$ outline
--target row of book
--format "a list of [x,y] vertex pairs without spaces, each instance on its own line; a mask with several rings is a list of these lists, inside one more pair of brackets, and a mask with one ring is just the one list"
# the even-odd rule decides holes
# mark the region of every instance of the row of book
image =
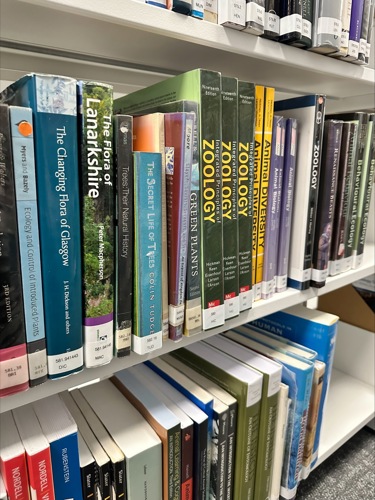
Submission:
[[321,426],[331,373],[338,320],[337,316],[299,306],[224,333],[122,371],[108,380],[56,395],[4,414],[2,418],[0,450],[1,474],[9,500],[48,499],[156,499],[242,499],[257,500],[294,498],[300,481],[308,476],[318,457]]
[[333,2],[329,0],[301,1],[279,0],[223,0],[218,2],[211,0],[146,0],[147,3],[171,10],[200,19],[251,34],[337,58],[357,64],[368,64],[370,56],[372,32],[374,17],[374,0],[338,0]]
[[[318,94],[274,103],[274,89],[242,81],[207,70],[193,70],[114,101],[111,86],[100,82],[80,82],[60,76],[28,75],[1,93],[1,121],[4,182],[1,186],[2,222],[2,355],[5,376],[1,391],[2,396],[56,378],[90,367],[100,366],[132,351],[143,354],[159,348],[168,337],[174,340],[214,327],[252,307],[253,299],[267,298],[289,286],[303,290],[311,286],[324,286],[332,240],[331,275],[360,265],[363,254],[375,161],[373,114],[359,113],[325,121],[325,97]],[[332,143],[331,127],[339,128]]]

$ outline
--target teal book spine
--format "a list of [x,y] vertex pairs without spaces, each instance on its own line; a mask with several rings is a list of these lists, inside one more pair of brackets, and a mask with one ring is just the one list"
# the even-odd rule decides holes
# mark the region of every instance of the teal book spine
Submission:
[[0,100],[9,104],[29,107],[33,109],[35,140],[35,151],[41,252],[42,258],[42,275],[44,294],[45,321],[47,348],[48,374],[50,378],[59,378],[83,369],[82,324],[81,242],[77,124],[77,101],[76,80],[67,77],[38,74],[30,74],[23,77],[2,92]]
[[113,135],[112,117],[113,113],[113,90],[112,86],[97,82],[89,82],[79,81],[77,88],[79,107],[80,167],[81,183],[81,216],[83,280],[83,312],[84,358],[85,366],[89,368],[103,365],[112,361],[114,349],[114,248],[114,188],[112,143]]
[[161,225],[162,221],[161,181],[162,166],[160,153],[134,152],[134,204],[135,208],[134,243],[134,330],[132,336],[132,350],[139,354],[145,354],[161,347],[162,343],[162,233]]
[[12,145],[17,211],[18,229],[20,248],[20,253],[26,334],[30,387],[35,386],[47,381],[47,356],[45,334],[42,276],[41,267],[41,257],[39,239],[39,229],[37,199],[35,167],[33,122],[31,108],[14,106],[10,106]]

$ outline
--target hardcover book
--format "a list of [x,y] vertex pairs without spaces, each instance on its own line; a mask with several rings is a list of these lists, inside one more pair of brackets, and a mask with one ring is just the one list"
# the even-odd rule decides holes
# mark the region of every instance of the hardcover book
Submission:
[[161,153],[134,152],[134,205],[135,209],[134,234],[134,324],[132,336],[132,350],[140,355],[162,347],[162,253],[161,249],[162,243],[162,171]]
[[358,59],[359,51],[361,30],[363,13],[364,6],[365,0],[352,0],[352,4],[351,13],[349,33],[348,52],[344,60],[350,61],[354,61]]
[[42,430],[37,417],[31,405],[26,405],[12,411],[15,422],[23,445],[25,449],[30,491],[32,499],[41,500],[51,500],[55,499],[52,465],[50,447],[49,443]]
[[252,229],[253,207],[254,155],[254,133],[255,111],[255,84],[239,80],[238,83],[238,195],[237,199],[238,203],[238,232],[241,237],[239,237],[239,250],[238,259],[240,311],[246,310],[252,308]]
[[285,43],[294,43],[301,40],[302,36],[302,31],[303,27],[302,20],[302,0],[280,0],[280,35],[278,41]]
[[79,122],[81,193],[81,208],[82,212],[81,223],[82,238],[83,290],[83,299],[84,309],[83,313],[84,359],[86,368],[99,366],[109,363],[113,357],[114,345],[113,341],[114,285],[114,202],[114,187],[112,141],[113,87],[103,83],[88,81],[79,81],[77,87],[79,107]]
[[325,109],[325,95],[311,95],[275,102],[275,113],[280,114],[287,118],[294,118],[298,120],[298,145],[296,161],[298,166],[296,170],[294,194],[294,202],[298,209],[293,211],[291,227],[291,243],[289,257],[288,286],[302,290],[310,287],[312,255],[314,240],[321,158]]
[[312,260],[311,285],[318,288],[324,286],[328,275],[328,269],[329,257],[332,234],[333,217],[334,213],[337,182],[337,175],[340,158],[341,141],[343,121],[335,120],[326,120],[324,127],[324,132],[321,173],[319,183],[319,189],[315,233]]
[[244,30],[246,23],[246,0],[241,0],[234,2],[227,0],[221,0],[219,9],[218,10],[218,24],[227,27],[238,30]]
[[316,8],[316,2],[313,0],[302,0],[302,27],[301,38],[291,43],[294,47],[295,46],[302,48],[307,49],[311,48],[312,44],[312,39],[313,21],[314,11]]
[[265,0],[246,0],[246,22],[245,29],[242,31],[256,35],[261,35],[264,33],[265,15]]
[[26,336],[23,303],[21,272],[21,267],[19,257],[19,246],[13,164],[9,110],[7,105],[0,105],[0,249],[0,282],[1,286],[0,303],[0,366],[1,370],[0,385],[0,397],[8,395],[25,390],[29,387],[29,377],[26,344]]
[[222,171],[222,193],[223,241],[224,283],[224,294],[225,320],[238,315],[240,310],[239,303],[239,286],[238,263],[239,241],[238,214],[238,82],[236,78],[222,77],[222,161],[221,165]]
[[328,54],[333,57],[340,57],[348,55],[349,34],[351,17],[352,0],[342,0],[341,15],[341,33],[339,51]]
[[10,115],[15,188],[17,208],[18,231],[20,248],[20,260],[21,264],[23,297],[26,333],[30,386],[35,386],[47,381],[47,359],[44,318],[43,289],[41,271],[41,260],[39,238],[39,230],[37,200],[35,166],[33,121],[31,108],[9,106]]
[[202,17],[205,21],[210,22],[214,24],[218,24],[218,1],[220,0],[195,0],[199,6],[197,10],[200,11],[201,7],[200,4],[203,3],[203,17]]
[[47,346],[48,378],[58,378],[83,369],[82,323],[81,245],[77,124],[77,101],[76,80],[60,76],[37,74],[30,74],[23,77],[4,90],[0,96],[0,101],[13,105],[33,108],[35,140],[35,155],[38,203],[38,212],[48,214],[48,217],[40,217],[39,221],[46,336]]
[[280,0],[265,0],[265,13],[264,32],[262,37],[278,41],[277,40],[280,34]]
[[237,399],[238,405],[235,461],[233,498],[243,498],[254,499],[255,473],[255,466],[257,451],[260,404],[263,377],[260,373],[240,363],[230,356],[202,342],[199,342],[174,352],[176,357],[215,382]]
[[359,47],[358,58],[355,62],[359,64],[366,64],[366,60],[367,44],[368,33],[371,28],[372,18],[370,18],[371,12],[371,5],[373,4],[373,0],[365,0],[363,10],[362,21],[361,25],[360,40]]
[[124,481],[126,475],[126,494],[128,500],[140,500],[148,498],[156,500],[162,498],[162,445],[158,436],[138,411],[108,379],[99,383],[85,387],[81,389],[83,395],[105,426],[114,441],[125,456],[126,471]]
[[189,236],[190,216],[190,204],[193,149],[193,139],[195,115],[191,113],[166,113],[164,117],[165,135],[165,147],[173,149],[173,161],[171,162],[166,158],[167,230],[168,248],[168,284],[169,292],[168,296],[169,310],[169,338],[176,341],[182,338],[184,325],[185,311],[185,300],[187,265],[187,256]]
[[275,279],[276,291],[281,292],[286,290],[287,286],[290,241],[294,193],[296,166],[296,162],[298,142],[297,136],[298,124],[297,120],[289,117],[286,121],[285,140],[284,159],[282,188],[281,192],[280,211],[279,234],[278,242],[277,261],[276,274]]
[[199,160],[201,220],[201,276],[202,294],[203,328],[207,329],[218,326],[224,323],[223,262],[221,168],[221,78],[218,72],[201,69],[197,69],[179,75],[128,95],[114,101],[115,112],[121,112],[132,113],[161,104],[182,99],[192,100],[198,102],[199,116],[197,120],[199,124]]
[[314,19],[313,40],[311,50],[317,52],[324,54],[328,54],[339,51],[341,43],[342,22],[341,19],[342,9],[341,7],[342,1],[334,2],[327,0],[318,0],[317,4],[315,8]]
[[133,322],[133,238],[134,202],[133,185],[134,181],[132,135],[133,137],[133,118],[128,115],[113,115],[114,164],[116,193],[115,257],[115,315],[114,354],[119,358],[130,354],[131,346],[131,338]]

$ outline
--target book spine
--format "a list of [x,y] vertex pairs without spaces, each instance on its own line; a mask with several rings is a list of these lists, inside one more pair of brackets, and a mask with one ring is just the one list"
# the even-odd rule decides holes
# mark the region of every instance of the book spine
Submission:
[[359,63],[364,64],[366,63],[366,59],[367,43],[368,32],[371,27],[370,25],[371,19],[370,20],[371,10],[371,6],[373,2],[372,0],[365,0],[363,10],[359,47],[358,60]]
[[280,34],[280,0],[265,0],[265,9],[264,30],[263,37],[277,41]]
[[328,273],[328,267],[330,248],[332,233],[332,227],[335,203],[337,182],[337,172],[340,159],[340,152],[343,121],[328,120],[325,124],[323,147],[323,162],[319,184],[319,191],[317,215],[312,263],[311,281],[311,285],[318,288],[324,286]]
[[253,209],[252,232],[252,277],[253,299],[256,300],[260,298],[260,291],[259,286],[256,286],[257,253],[257,239],[258,223],[260,216],[260,194],[261,178],[262,156],[262,145],[264,109],[265,91],[264,87],[256,85],[255,88],[255,113],[254,136],[254,156],[253,195]]
[[114,303],[113,290],[114,268],[114,237],[113,233],[114,207],[112,140],[113,88],[97,82],[82,82],[78,83],[81,154],[80,158],[82,182],[82,244],[83,266],[84,315],[83,322],[85,366],[89,368],[109,363],[113,356],[113,317]]
[[233,405],[229,406],[228,410],[228,425],[227,448],[227,471],[226,486],[226,490],[224,498],[227,500],[231,500],[233,498],[234,478],[235,453],[236,447],[237,414],[237,400]]
[[132,336],[132,350],[139,354],[145,354],[161,347],[162,343],[162,295],[161,270],[162,266],[161,245],[162,232],[161,223],[162,210],[161,203],[161,153],[152,153],[134,152],[134,202],[136,218],[135,217],[134,246],[134,267],[135,271],[134,280],[134,332]]
[[367,37],[366,49],[365,64],[368,65],[370,60],[371,48],[373,41],[374,22],[375,10],[375,4],[373,1],[370,8],[370,18],[369,16],[370,22]]
[[100,467],[99,479],[98,484],[98,492],[102,500],[111,500],[111,487],[112,489],[111,480],[111,463],[108,459],[108,462],[104,464]]
[[313,14],[315,2],[312,0],[302,0],[302,34],[300,42],[300,46],[309,49],[312,45],[312,36]]
[[192,162],[194,119],[194,115],[165,114],[165,148],[172,148],[174,161],[170,163],[166,155],[166,183],[167,205],[168,249],[169,301],[169,339],[178,340],[182,338],[183,333],[187,264],[187,252],[189,236],[189,224]]
[[55,498],[53,480],[51,456],[49,447],[39,452],[32,455],[26,454],[27,466],[28,470],[30,493],[31,491],[31,498],[38,500],[52,500]]
[[5,461],[0,458],[0,466],[7,494],[8,500],[29,500],[29,486],[27,466],[25,455],[23,452],[23,454]]
[[314,28],[313,47],[318,51],[324,53],[336,52],[340,50],[342,26],[341,17],[341,2],[331,2],[324,0],[320,0],[319,7],[315,18],[316,24]]
[[233,28],[231,29],[244,30],[246,23],[246,0],[240,0],[237,2],[233,2],[230,0],[222,0],[220,3],[220,7],[218,10],[218,24],[223,26]]
[[222,182],[222,206],[223,228],[224,294],[225,319],[229,319],[239,314],[239,286],[238,263],[238,145],[238,83],[236,78],[222,77]]
[[[204,4],[203,11],[203,19],[208,22],[210,22],[214,24],[217,24],[218,20],[218,4],[219,0],[202,0],[203,6]],[[199,9],[200,11],[200,6]]]
[[352,4],[350,24],[349,32],[348,53],[345,60],[353,61],[358,59],[360,44],[360,40],[362,20],[363,14],[364,4],[364,0],[352,0]]
[[281,208],[279,230],[278,251],[276,277],[276,291],[279,292],[285,291],[287,287],[287,276],[288,272],[289,252],[294,191],[297,147],[297,119],[288,118],[286,124],[284,171],[283,176],[281,199]]
[[302,0],[280,0],[280,35],[278,41],[285,43],[290,43],[295,42],[301,40],[302,36],[302,29],[303,25],[302,20]]
[[126,494],[126,470],[125,457],[124,459],[114,463],[112,463],[112,480],[113,494],[114,500],[126,500],[127,495]]
[[255,282],[257,290],[261,291],[262,278],[263,276],[265,246],[266,224],[270,169],[272,150],[272,138],[274,109],[274,100],[275,88],[265,88],[264,116],[262,154],[261,178],[260,185],[259,214],[257,233],[257,245],[256,268],[256,273]]
[[193,500],[193,488],[194,478],[193,474],[194,466],[194,425],[181,429],[181,500]]
[[9,109],[7,105],[0,105],[0,244],[0,283],[1,287],[0,300],[0,397],[8,395],[25,390],[29,387],[29,378],[26,348],[26,336],[23,303],[21,275],[21,267],[19,255],[19,239],[17,225],[16,201],[13,166]]
[[246,28],[242,31],[257,35],[261,35],[264,33],[265,17],[265,0],[246,0]]
[[221,500],[225,499],[226,485],[227,457],[227,446],[228,426],[227,422],[229,415],[228,410],[221,413],[220,414],[214,410],[213,417],[213,428],[211,440],[211,457],[210,492],[211,496],[214,495],[214,499]]
[[352,4],[352,0],[342,0],[341,19],[341,25],[342,25],[341,29],[340,46],[339,51],[329,55],[338,56],[346,56],[348,53],[349,35],[351,15]]
[[285,121],[282,117],[274,116],[273,123],[272,153],[270,165],[269,184],[267,206],[266,224],[264,244],[264,259],[262,281],[261,297],[264,299],[270,298],[274,293],[276,289],[276,280],[277,250],[278,246],[280,214],[281,194],[283,174],[283,168],[285,133]]
[[191,15],[191,9],[192,5],[191,1],[181,0],[173,0],[172,5],[172,10],[179,13],[186,15]]
[[56,500],[73,499],[82,500],[82,493],[80,471],[78,445],[78,437],[76,432],[67,436],[58,439],[50,443],[50,447],[55,495]]
[[250,309],[252,305],[252,244],[253,190],[254,148],[254,126],[255,114],[254,110],[255,102],[255,87],[253,83],[239,81],[238,84],[238,223],[239,245],[238,255],[239,273],[239,285],[240,311]]
[[133,134],[133,118],[128,115],[114,115],[113,120],[114,148],[114,163],[116,182],[116,207],[117,211],[116,246],[115,272],[116,280],[116,298],[115,302],[116,312],[116,320],[114,344],[114,352],[117,357],[122,357],[130,354],[131,346],[132,320],[133,281],[133,180],[132,138]]
[[20,246],[20,254],[26,334],[29,372],[30,386],[36,386],[47,380],[47,358],[45,336],[43,297],[43,292],[41,272],[41,261],[39,239],[39,230],[36,187],[34,146],[32,112],[31,108],[10,106],[10,114],[14,171],[15,188],[17,208],[18,231]]
[[204,4],[205,4],[204,0],[192,0],[191,4],[191,17],[202,20],[204,16]]
[[82,493],[83,500],[88,500],[94,497],[96,491],[94,479],[96,474],[96,465],[94,460],[90,463],[80,468],[81,473]]

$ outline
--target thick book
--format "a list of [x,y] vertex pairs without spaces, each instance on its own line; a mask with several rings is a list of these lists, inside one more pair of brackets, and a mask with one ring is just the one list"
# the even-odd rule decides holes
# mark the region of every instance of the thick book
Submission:
[[168,248],[167,256],[168,264],[168,272],[169,338],[176,341],[181,339],[183,335],[185,314],[185,300],[187,265],[187,257],[190,222],[190,204],[193,150],[193,140],[195,116],[193,113],[165,113],[164,120],[165,148],[173,148],[173,159],[171,163],[166,157],[166,173],[167,234]]
[[251,308],[253,300],[252,291],[252,229],[253,207],[254,153],[254,133],[255,111],[255,87],[254,83],[238,80],[238,194],[237,198],[238,206],[238,232],[241,237],[239,237],[239,250],[238,259],[240,312]]
[[252,330],[247,326],[235,328],[235,331],[227,331],[224,335],[242,345],[250,348],[282,364],[282,382],[289,385],[289,389],[292,400],[291,417],[288,423],[281,487],[281,497],[284,499],[291,499],[295,497],[298,485],[301,478],[303,453],[305,438],[309,403],[311,394],[313,374],[313,362],[300,359],[292,355],[287,354],[271,347],[265,343],[255,340],[252,336]]
[[246,0],[241,0],[234,2],[230,0],[223,0],[220,2],[220,6],[218,10],[218,19],[217,24],[220,25],[241,31],[244,30],[246,23]]
[[115,112],[125,112],[131,114],[145,108],[182,99],[192,100],[198,102],[199,117],[197,117],[199,125],[199,142],[198,146],[199,158],[201,229],[201,274],[202,296],[203,328],[207,329],[224,324],[223,259],[222,216],[221,150],[221,76],[218,72],[201,69],[197,69],[173,77],[114,101]]
[[166,177],[165,135],[164,126],[164,115],[161,113],[152,113],[134,117],[133,122],[133,150],[135,151],[160,153],[161,157],[161,201],[162,213],[161,217],[162,237],[162,244],[161,248],[162,256],[162,324],[163,340],[167,340],[169,331],[168,314],[168,282],[169,278],[168,273],[167,248],[167,222]]
[[368,65],[370,61],[371,49],[373,45],[373,40],[374,34],[373,36],[374,28],[374,23],[375,7],[375,3],[372,2],[370,9],[370,23],[367,36],[366,53],[365,60],[365,64]]
[[342,1],[334,2],[327,0],[318,0],[315,7],[314,18],[313,33],[312,46],[310,50],[326,55],[340,50],[342,26],[341,17],[342,11],[341,7]]
[[209,497],[210,487],[212,438],[213,422],[213,397],[204,389],[164,361],[162,358],[155,358],[146,362],[147,365],[179,391],[202,411],[207,415],[207,433],[206,437],[207,451],[205,458],[207,464],[201,463],[202,472],[201,470],[198,486],[199,488],[204,485],[204,493],[201,493],[207,498]]
[[82,323],[81,237],[80,224],[80,200],[79,187],[77,101],[76,80],[60,76],[37,74],[30,74],[23,77],[4,90],[0,96],[0,101],[13,105],[31,107],[33,111],[35,140],[35,152],[38,205],[39,212],[48,214],[48,217],[40,217],[39,222],[42,269],[43,291],[47,348],[48,374],[49,378],[59,378],[83,369]]
[[239,294],[238,256],[239,248],[238,207],[238,80],[234,78],[222,76],[222,88],[221,92],[222,100],[222,195],[223,241],[224,285],[224,294],[225,320],[238,315],[240,311]]
[[287,118],[294,118],[298,120],[298,133],[297,164],[294,193],[294,204],[299,210],[293,210],[291,230],[291,241],[289,258],[288,281],[288,286],[302,290],[310,287],[312,255],[314,240],[320,169],[326,98],[322,95],[309,95],[275,102],[275,113],[282,115]]
[[110,380],[104,380],[99,383],[85,387],[81,389],[82,394],[98,416],[125,457],[126,494],[128,499],[142,499],[151,498],[155,500],[162,498],[162,447],[160,439],[143,417],[115,386]]
[[95,481],[96,471],[96,463],[86,443],[83,439],[79,431],[78,432],[78,439],[79,461],[81,478],[82,492],[82,496],[83,500],[88,500],[96,495]]
[[54,488],[56,500],[62,500],[70,498],[82,500],[82,494],[79,459],[77,425],[63,402],[58,395],[52,395],[37,402],[31,403],[36,414],[43,432],[49,443],[51,455]]
[[256,293],[256,298],[261,298],[261,293],[262,281],[264,265],[265,243],[267,216],[267,210],[269,186],[269,180],[272,150],[272,136],[273,128],[274,102],[275,88],[265,87],[264,110],[262,145],[262,158],[260,179],[259,213],[257,231],[257,244],[256,267],[255,285]]
[[164,500],[179,500],[181,491],[181,471],[180,467],[181,457],[180,437],[181,433],[180,421],[166,405],[158,399],[151,389],[137,374],[136,366],[116,373],[111,380],[114,384],[126,397],[135,407],[148,422],[159,437],[162,443],[162,458],[163,496]]
[[244,32],[253,34],[258,36],[264,34],[265,14],[265,0],[246,0],[246,22]]
[[352,4],[351,13],[349,33],[348,50],[345,60],[350,61],[354,61],[358,59],[360,43],[360,39],[362,22],[363,12],[365,0],[352,0]]
[[264,241],[264,257],[261,290],[261,298],[266,299],[271,298],[276,290],[276,277],[279,239],[279,233],[281,206],[281,199],[283,179],[284,163],[285,123],[285,119],[279,116],[274,116],[273,123],[272,149],[270,166],[268,196],[266,218],[266,225]]
[[260,288],[256,282],[257,258],[257,241],[258,223],[260,215],[260,195],[261,179],[262,157],[263,132],[264,112],[265,88],[256,84],[255,89],[255,104],[254,139],[253,181],[253,207],[252,230],[252,281],[253,299],[257,301],[260,297]]
[[162,162],[160,153],[134,152],[134,210],[135,214],[134,227],[134,324],[132,336],[132,350],[138,354],[144,354],[160,348],[162,344],[162,279],[162,193]]
[[112,142],[113,134],[112,122],[113,106],[113,86],[104,83],[89,81],[79,81],[77,88],[79,108],[78,112],[80,153],[81,197],[82,271],[83,293],[83,313],[84,361],[87,369],[109,363],[113,357],[114,343],[113,345],[114,281],[114,187]]
[[134,211],[133,188],[133,148],[132,144],[133,128],[133,118],[128,115],[113,115],[113,150],[115,181],[115,211],[116,215],[115,232],[115,316],[114,339],[114,356],[122,357],[130,354],[131,346],[131,338],[133,319],[133,228]]
[[[114,440],[93,408],[84,395],[80,390],[75,390],[70,392],[74,400],[90,427],[110,461],[109,488],[111,500],[123,499],[126,494],[126,466],[124,453]],[[108,475],[103,476],[104,481],[103,490],[107,491],[107,483]],[[98,492],[100,495],[101,487]],[[108,414],[108,405],[106,409]],[[103,473],[107,472],[104,469]]]
[[[231,500],[233,493],[234,456],[235,450],[236,424],[237,420],[237,400],[219,385],[184,363],[176,357],[169,354],[163,355],[162,359],[205,389],[208,393],[212,395],[214,399],[214,413],[215,411],[215,401],[222,401],[228,408],[228,415],[227,422],[223,421],[222,424],[227,426],[226,458],[224,461],[226,477],[224,481],[225,488],[225,492],[223,496],[226,500]],[[217,451],[220,456],[220,446],[220,444]]]
[[349,36],[350,24],[351,18],[352,0],[342,0],[341,7],[341,34],[339,48],[338,52],[331,52],[328,56],[335,57],[344,57],[348,54]]
[[30,500],[28,473],[25,450],[20,437],[11,410],[2,414],[1,418],[0,435],[0,470],[4,483],[7,495],[9,500]]
[[21,267],[19,255],[19,238],[18,233],[12,150],[9,109],[7,105],[0,105],[0,215],[0,268],[1,284],[0,307],[0,366],[1,370],[0,397],[8,395],[25,390],[29,387],[29,377],[26,344],[26,336],[23,303],[21,272]]
[[258,500],[267,499],[270,492],[273,450],[275,443],[275,427],[276,423],[278,394],[281,381],[282,369],[280,364],[249,349],[245,349],[238,344],[222,336],[216,336],[204,341],[208,344],[228,354],[243,363],[260,372],[263,376],[262,392],[259,423],[256,465],[256,475],[254,493],[254,497]]
[[352,122],[344,122],[343,124],[337,184],[337,194],[335,204],[335,209],[333,218],[332,235],[328,269],[330,275],[335,275],[341,272],[345,251],[346,231],[348,227],[350,193],[352,184],[354,168],[354,150],[357,125]]
[[328,269],[330,249],[332,234],[332,228],[335,205],[338,170],[340,158],[343,121],[337,120],[325,120],[321,172],[319,183],[319,188],[313,252],[312,257],[311,286],[319,288],[325,285],[326,279],[328,276]]
[[285,43],[294,43],[300,41],[302,37],[302,30],[303,26],[302,21],[302,0],[280,0],[280,35],[278,41]]
[[13,415],[23,445],[25,449],[31,498],[37,500],[52,500],[55,498],[51,455],[49,443],[43,432],[37,417],[33,409],[32,405],[27,405],[13,410]]
[[314,15],[314,11],[316,8],[316,2],[313,0],[302,0],[302,26],[301,37],[290,44],[300,48],[307,49],[311,48],[312,44],[313,29]]
[[262,37],[270,39],[277,41],[280,34],[280,0],[265,0],[265,9],[264,32]]
[[371,8],[373,4],[373,0],[365,0],[363,10],[359,46],[358,59],[354,62],[358,64],[362,64],[362,65],[366,64],[367,40],[369,31],[372,27],[373,15],[371,19]]
[[217,24],[218,18],[218,0],[192,0],[196,2],[196,7],[198,7],[199,8],[195,10],[201,11],[201,6],[200,6],[203,2],[203,15],[202,17],[205,21],[213,23],[213,24]]
[[34,144],[34,133],[32,113],[31,108],[14,106],[9,106],[10,115],[15,186],[20,254],[25,322],[30,386],[35,386],[47,381],[47,356],[45,334],[43,295],[43,288],[41,270],[41,259],[39,239],[39,230],[36,183]]
[[279,231],[275,280],[276,291],[279,292],[285,291],[287,287],[287,282],[289,259],[290,238],[291,234],[292,215],[294,200],[294,190],[296,170],[296,162],[298,143],[298,123],[296,119],[286,118],[285,142],[284,157],[283,176],[281,192],[280,211]]
[[338,323],[338,316],[313,309],[309,309],[302,305],[297,305],[275,313],[255,321],[254,324],[262,329],[286,338],[303,345],[317,352],[317,360],[322,361],[326,364],[326,369],[324,375],[322,391],[321,402],[318,415],[317,428],[314,441],[313,454],[311,466],[315,465],[319,452],[319,446],[322,422],[324,413],[332,370]]
[[255,467],[257,452],[259,417],[260,411],[262,384],[263,378],[261,374],[247,366],[240,363],[230,356],[202,342],[199,342],[174,352],[175,356],[218,384],[236,398],[238,403],[236,442],[233,498],[243,498],[254,499],[255,473]]
[[102,447],[98,439],[92,430],[77,404],[69,391],[60,393],[60,397],[71,414],[77,425],[78,431],[86,443],[91,453],[95,460],[96,466],[96,473],[94,481],[95,491],[95,496],[104,500],[109,500],[111,496],[111,490],[112,486],[111,481],[111,463],[108,456]]

